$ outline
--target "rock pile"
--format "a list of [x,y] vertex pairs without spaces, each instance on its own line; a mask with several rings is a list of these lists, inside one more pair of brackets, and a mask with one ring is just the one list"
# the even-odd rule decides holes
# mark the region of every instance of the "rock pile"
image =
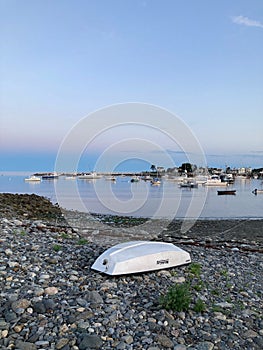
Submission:
[[53,205],[47,198],[33,194],[18,194],[4,193],[0,193],[0,217],[7,218],[17,218],[22,219],[27,218],[33,220],[63,221],[63,217],[60,209],[57,205]]
[[[59,208],[44,198],[32,195],[18,195],[0,194],[0,349],[28,350],[51,349],[74,350],[94,349],[161,350],[167,349],[180,350],[220,350],[237,349],[258,350],[263,348],[262,249],[262,224],[259,220],[250,222],[219,222],[198,222],[189,233],[182,235],[177,221],[166,227],[157,237],[134,225],[142,222],[131,219],[97,215],[94,220],[84,220],[82,214],[71,212],[68,216],[74,227],[69,226]],[[140,229],[148,239],[157,239],[172,242],[190,252],[192,260],[191,265],[135,275],[112,277],[93,272],[90,267],[99,255],[116,241],[136,237]],[[161,300],[168,296],[171,287],[185,285],[190,295],[189,308],[178,310],[172,307],[166,309]],[[97,223],[102,221],[109,226],[102,231]],[[115,229],[116,225],[123,229],[123,236]]]
[[[110,277],[92,271],[90,267],[96,258],[106,247],[86,240],[75,230],[69,227],[56,226],[41,220],[1,218],[0,226],[0,348],[28,350],[47,349],[77,350],[92,349],[138,349],[159,350],[164,349],[189,350],[236,349],[263,349],[262,290],[262,254],[258,252],[242,252],[232,248],[217,250],[200,246],[186,246],[194,262],[188,266],[137,275]],[[160,304],[160,295],[166,295],[169,287],[187,282],[191,297],[189,309],[182,311],[165,310]],[[197,305],[203,306],[198,309]]]

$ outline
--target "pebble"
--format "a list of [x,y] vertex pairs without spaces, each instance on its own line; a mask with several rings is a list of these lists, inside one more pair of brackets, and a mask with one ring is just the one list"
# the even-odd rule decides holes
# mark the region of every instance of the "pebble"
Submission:
[[54,295],[58,293],[58,288],[54,287],[47,287],[46,289],[45,287],[44,293],[48,295]]
[[56,349],[58,349],[58,350],[63,348],[64,347],[69,343],[69,339],[65,338],[61,338],[61,340],[60,338],[56,344]]

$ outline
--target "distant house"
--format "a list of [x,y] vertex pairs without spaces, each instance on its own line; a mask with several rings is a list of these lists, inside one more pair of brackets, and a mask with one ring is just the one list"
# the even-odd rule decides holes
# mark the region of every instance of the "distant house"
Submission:
[[250,175],[252,172],[252,168],[249,168],[243,167],[238,169],[238,174],[241,175]]
[[160,173],[164,173],[165,172],[165,168],[163,167],[157,167],[157,172]]

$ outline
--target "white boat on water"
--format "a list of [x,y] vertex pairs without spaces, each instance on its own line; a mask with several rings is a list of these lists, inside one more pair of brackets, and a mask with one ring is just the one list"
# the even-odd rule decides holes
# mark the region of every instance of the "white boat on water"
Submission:
[[198,188],[198,183],[194,182],[196,181],[186,180],[188,181],[184,181],[180,183],[179,182],[179,187],[184,188]]
[[94,263],[91,268],[109,275],[119,275],[143,272],[157,270],[188,264],[191,262],[190,254],[187,252],[176,246],[171,243],[148,241],[131,241],[124,243],[118,244],[110,248],[100,255]]
[[211,177],[207,179],[207,181],[203,184],[206,186],[226,186],[229,184],[226,182],[222,182],[219,176],[217,175],[212,175]]
[[90,173],[81,175],[78,176],[78,179],[91,180],[95,179],[99,179],[102,178],[102,175],[97,174],[96,172],[94,172]]
[[263,189],[255,189],[251,192],[256,195],[259,194],[263,194]]
[[141,179],[145,181],[151,181],[152,179],[153,178],[149,175],[144,175],[146,176],[142,176]]
[[42,174],[42,179],[45,180],[54,180],[58,179],[59,175],[55,172],[53,173],[47,173],[43,175]]
[[158,178],[151,180],[151,185],[154,186],[158,186],[162,183],[161,182]]
[[41,178],[37,176],[33,175],[29,177],[24,179],[24,181],[29,182],[40,182],[41,180]]
[[194,177],[195,182],[198,184],[204,184],[206,181],[207,183],[208,177],[209,176],[203,175],[198,175]]
[[106,175],[105,180],[108,181],[116,182],[116,177],[112,176],[107,176]]
[[141,179],[137,176],[133,176],[131,179],[132,184],[134,182],[139,182],[140,180]]
[[188,178],[187,174],[184,174],[180,176],[179,175],[177,176],[168,176],[167,179],[168,181],[175,182],[181,182],[188,179]]

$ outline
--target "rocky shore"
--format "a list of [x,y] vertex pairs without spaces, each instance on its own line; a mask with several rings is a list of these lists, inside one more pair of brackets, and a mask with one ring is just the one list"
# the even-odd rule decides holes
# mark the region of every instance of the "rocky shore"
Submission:
[[[137,219],[95,215],[88,217],[81,213],[61,211],[59,207],[51,204],[46,198],[33,195],[22,195],[0,194],[0,348],[28,350],[47,349],[79,350],[88,349],[137,349],[150,350],[173,349],[179,350],[246,349],[263,349],[262,255],[263,220],[199,220],[186,232],[182,233],[180,220],[168,223],[160,221],[147,223],[147,219]],[[135,275],[112,277],[97,273],[90,268],[95,259],[108,247],[117,241],[135,239],[161,240],[175,243],[190,253],[192,260],[191,265]],[[186,309],[178,311],[165,308],[160,297],[165,297],[172,286],[185,285],[190,295],[189,305]]]

